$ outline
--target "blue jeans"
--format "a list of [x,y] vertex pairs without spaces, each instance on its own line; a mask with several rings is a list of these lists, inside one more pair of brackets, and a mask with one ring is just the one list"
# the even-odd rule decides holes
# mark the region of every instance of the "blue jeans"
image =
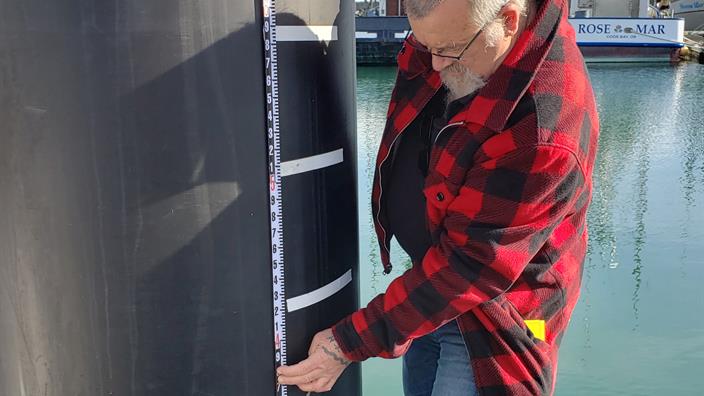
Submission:
[[458,327],[457,322],[453,320],[427,335],[414,340],[403,358],[403,386],[405,396],[473,396],[478,395],[467,349]]

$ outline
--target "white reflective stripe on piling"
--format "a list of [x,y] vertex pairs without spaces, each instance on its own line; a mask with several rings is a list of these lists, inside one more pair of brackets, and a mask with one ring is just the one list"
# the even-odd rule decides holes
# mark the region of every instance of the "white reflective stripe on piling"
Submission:
[[281,163],[281,176],[283,177],[328,167],[343,162],[343,148],[326,153],[317,155],[284,162]]
[[365,32],[357,31],[355,34],[355,38],[360,39],[374,39],[378,38],[378,34],[373,32]]
[[276,30],[276,37],[278,42],[293,41],[293,42],[302,41],[334,41],[338,40],[338,30],[337,26],[322,26],[318,25],[304,26],[285,26],[277,25]]
[[352,281],[352,277],[351,270],[348,270],[345,274],[332,282],[316,290],[299,296],[287,299],[287,308],[288,312],[291,312],[311,306],[320,302],[332,296],[341,290]]

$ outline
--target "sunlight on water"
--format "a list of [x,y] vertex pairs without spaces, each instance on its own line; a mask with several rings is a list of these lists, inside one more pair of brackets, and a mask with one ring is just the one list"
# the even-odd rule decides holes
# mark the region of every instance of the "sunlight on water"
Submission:
[[[690,64],[677,67],[662,65],[589,65],[601,120],[600,150],[594,173],[594,194],[589,214],[590,244],[583,277],[582,294],[561,349],[556,395],[697,395],[704,389],[704,296],[700,289],[704,280],[704,66]],[[408,268],[410,262],[395,242],[392,246],[393,275],[382,275],[369,202],[376,154],[396,73],[395,68],[358,68],[358,111],[361,277],[362,303],[366,302],[385,289],[389,282]],[[364,395],[369,396],[401,395],[400,360],[371,359],[363,364]]]

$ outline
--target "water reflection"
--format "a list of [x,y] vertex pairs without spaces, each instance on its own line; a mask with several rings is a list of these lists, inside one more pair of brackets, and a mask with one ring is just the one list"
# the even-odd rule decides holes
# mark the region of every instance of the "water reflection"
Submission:
[[[695,201],[697,189],[704,185],[704,136],[702,132],[703,126],[702,106],[678,106],[675,110],[678,121],[684,126],[677,131],[682,134],[678,137],[683,140],[682,173],[679,179],[685,206],[684,214],[681,218],[680,223],[681,230],[680,237],[682,241],[689,241],[692,212],[696,205]],[[702,92],[704,84],[701,80],[685,80],[684,73],[679,73],[676,81],[679,86],[687,85],[693,92]],[[684,264],[688,256],[688,244],[684,243],[681,248],[679,271],[682,278],[687,276],[686,266]]]
[[[689,113],[686,99],[682,98],[683,87],[686,83],[686,68],[674,68],[658,66],[593,65],[590,69],[594,85],[602,125],[599,156],[594,173],[595,190],[589,218],[591,235],[588,255],[598,254],[603,267],[615,270],[620,266],[618,247],[617,236],[623,229],[630,229],[633,237],[630,268],[633,281],[632,297],[633,330],[637,330],[639,321],[639,305],[644,267],[643,253],[648,233],[646,227],[649,202],[649,173],[651,169],[651,155],[666,156],[676,155],[678,147],[675,132],[680,131],[690,134],[697,130],[691,123],[695,118]],[[684,170],[684,198],[688,209],[693,204],[692,178]],[[594,267],[593,261],[589,260],[585,269],[585,285],[588,289]],[[625,193],[634,197],[629,205],[619,204],[619,196]],[[682,237],[687,238],[689,220],[682,223]],[[647,83],[656,95],[644,94],[643,82]],[[689,158],[701,154],[689,144]],[[627,218],[614,220],[614,216],[622,216],[629,212],[633,213],[630,222]],[[632,185],[630,194],[624,191],[624,185]],[[686,253],[684,249],[679,262],[686,260]],[[673,107],[673,102],[681,105]]]
[[361,257],[366,257],[368,265],[363,269],[371,271],[371,291],[376,294],[382,291],[381,278],[383,273],[372,218],[370,199],[372,191],[372,185],[375,167],[376,155],[380,142],[385,122],[386,109],[394,81],[395,72],[394,68],[358,68],[357,97],[358,127],[359,164],[360,208],[360,226],[361,230],[360,241],[363,246],[361,250]]
[[635,317],[633,331],[637,330],[639,321],[638,302],[639,304],[639,294],[642,280],[641,278],[643,267],[642,253],[646,239],[645,216],[648,209],[648,172],[650,168],[650,164],[649,153],[647,144],[642,144],[638,164],[638,170],[636,184],[637,197],[635,203],[635,215],[634,248],[633,257],[634,267],[632,271],[634,278],[634,287],[632,299],[634,316]]

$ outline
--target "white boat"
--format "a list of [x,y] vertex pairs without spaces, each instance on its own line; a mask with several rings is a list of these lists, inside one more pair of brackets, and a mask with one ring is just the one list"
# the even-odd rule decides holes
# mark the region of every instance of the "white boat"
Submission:
[[704,30],[704,0],[673,0],[671,4],[673,15],[677,17],[685,19],[685,29],[689,31],[700,31]]
[[678,59],[678,50],[684,46],[684,19],[680,18],[663,17],[659,12],[653,12],[648,0],[627,1],[615,0],[570,0],[570,20],[576,35],[576,40],[587,62],[667,62]]
[[646,62],[669,61],[674,58],[676,50],[684,46],[684,20],[679,18],[570,18],[569,20],[575,30],[577,43],[588,62]]

